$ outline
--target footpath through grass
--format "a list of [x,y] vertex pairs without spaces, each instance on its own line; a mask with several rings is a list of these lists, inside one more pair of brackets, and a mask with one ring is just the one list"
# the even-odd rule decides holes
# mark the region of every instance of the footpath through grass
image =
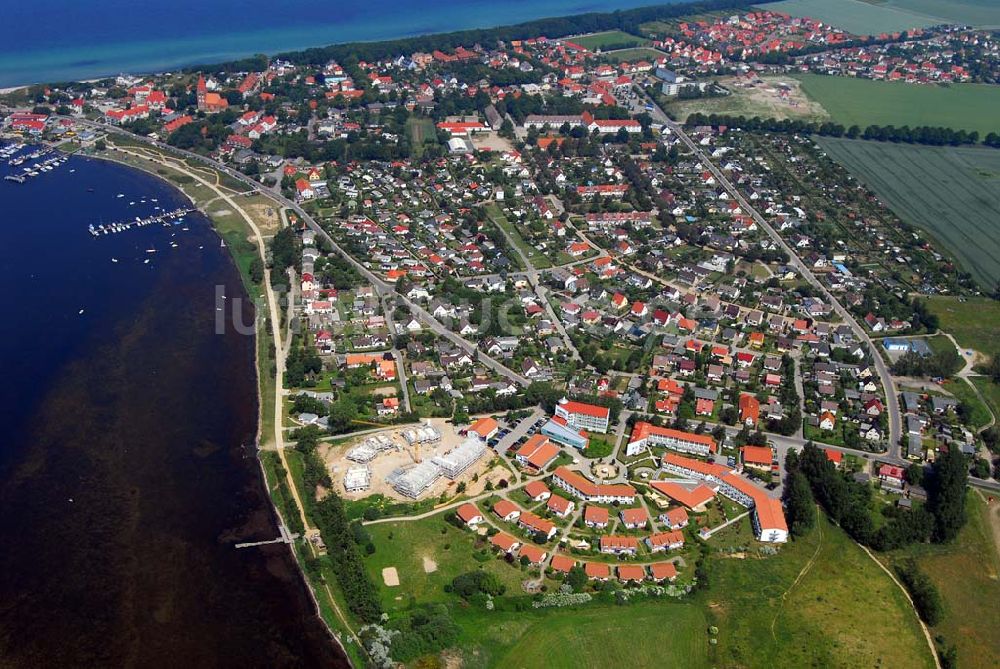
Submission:
[[[542,269],[551,267],[551,262],[539,249],[526,242],[517,229],[506,217],[495,203],[490,203],[486,208],[489,219],[509,236],[515,246],[526,256],[536,269]],[[522,264],[520,255],[511,250],[512,259],[520,265]]]
[[934,662],[916,616],[900,589],[848,536],[822,515],[809,535],[782,547],[780,558],[714,558],[712,565],[708,610],[720,630],[716,667],[934,667]]

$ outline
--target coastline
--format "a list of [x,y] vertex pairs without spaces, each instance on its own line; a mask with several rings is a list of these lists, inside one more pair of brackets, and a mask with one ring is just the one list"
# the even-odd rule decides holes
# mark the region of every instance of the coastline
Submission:
[[[256,382],[257,414],[254,453],[261,484],[267,496],[274,520],[280,525],[287,526],[287,521],[271,489],[272,481],[278,486],[279,473],[269,471],[261,455],[265,450],[261,447],[266,419],[265,396],[269,394],[264,383],[268,376],[261,370],[266,361],[262,357],[263,348],[273,344],[262,319],[255,315],[254,342],[254,377]],[[322,623],[330,642],[338,649],[350,667],[355,667],[351,652],[323,614],[323,608],[304,568],[303,561],[293,543],[288,543],[288,549],[295,564],[300,584],[308,594],[313,608],[313,613]],[[202,208],[193,196],[162,174],[140,161],[130,162],[108,154],[112,152],[122,152],[120,147],[110,147],[104,154],[86,153],[87,158],[109,161],[129,168],[139,170],[159,180],[178,192],[212,223],[212,232],[222,241],[226,240],[216,218]],[[226,244],[228,261],[235,265],[248,299],[254,301],[249,290],[254,285],[235,255],[233,244]],[[347,632],[353,636],[354,632],[344,619]],[[175,167],[163,166],[179,173],[183,172]],[[256,315],[257,307],[255,303],[254,310]],[[155,151],[162,152],[158,146]],[[279,203],[275,202],[276,207],[280,207]]]

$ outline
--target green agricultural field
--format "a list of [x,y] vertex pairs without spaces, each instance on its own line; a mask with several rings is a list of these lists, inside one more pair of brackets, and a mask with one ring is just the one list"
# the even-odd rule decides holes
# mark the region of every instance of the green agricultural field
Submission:
[[[491,555],[488,561],[481,563],[473,558],[476,535],[466,530],[461,530],[446,522],[443,513],[418,521],[402,521],[366,526],[377,552],[364,560],[371,576],[381,592],[383,605],[388,612],[408,607],[411,595],[419,603],[446,601],[450,598],[443,588],[460,574],[480,568],[497,574],[512,594],[519,594],[525,573]],[[396,587],[386,587],[381,571],[386,567],[396,567],[400,585]],[[433,564],[433,571],[427,571]]]
[[858,35],[877,35],[882,33],[903,31],[908,29],[925,27],[942,23],[940,19],[895,6],[903,3],[893,3],[867,2],[863,0],[785,0],[781,2],[759,5],[763,9],[784,13],[798,17],[809,17]]
[[779,558],[759,559],[749,554],[745,559],[717,557],[711,564],[708,609],[720,631],[716,667],[934,667],[931,651],[920,629],[918,619],[899,588],[845,533],[821,516],[810,534],[783,547]]
[[614,30],[582,36],[565,38],[568,40],[592,51],[603,50],[640,45],[645,45],[649,43],[647,39],[618,30]]
[[933,18],[940,23],[949,22],[979,27],[990,28],[1000,27],[1000,5],[994,0],[883,0],[879,6],[906,11]]
[[948,545],[932,544],[914,545],[891,556],[892,560],[915,557],[921,569],[937,585],[945,606],[945,618],[931,631],[935,635],[942,634],[947,644],[956,644],[958,651],[958,666],[970,669],[985,669],[1000,666],[1000,637],[996,633],[1000,620],[997,604],[1000,599],[1000,559],[990,525],[990,513],[994,524],[1000,524],[996,501],[990,508],[979,493],[970,490],[967,499],[968,522],[955,541]]
[[1000,106],[1000,87],[984,84],[924,85],[812,74],[795,75],[802,83],[803,91],[826,110],[834,120],[847,126],[855,124],[863,129],[869,125],[917,126],[941,126],[957,130],[978,131],[981,138],[990,132],[1000,132],[1000,119],[996,111]]
[[[845,166],[880,197],[901,219],[925,231],[958,261],[961,268],[969,272],[984,290],[991,291],[1000,281],[1000,150],[969,147],[932,147],[841,139],[819,138],[819,143],[830,156]],[[942,323],[946,331],[959,334]]]

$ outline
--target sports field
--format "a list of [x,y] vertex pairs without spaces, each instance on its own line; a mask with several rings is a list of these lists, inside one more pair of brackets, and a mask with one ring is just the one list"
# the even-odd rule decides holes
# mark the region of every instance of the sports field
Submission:
[[958,261],[963,270],[967,270],[985,291],[992,291],[1000,279],[1000,151],[985,148],[963,147],[933,147],[839,139],[819,138],[819,143],[830,156],[845,166],[880,197],[901,219],[924,230]]
[[618,30],[613,30],[583,36],[571,37],[565,39],[593,51],[600,49],[604,50],[637,45],[644,45],[650,43],[647,39]]
[[633,62],[643,60],[653,62],[664,53],[648,47],[640,47],[636,48],[629,48],[604,52],[604,56],[613,62]]
[[957,130],[978,131],[981,138],[990,132],[1000,132],[1000,117],[995,110],[1000,109],[1000,86],[973,84],[957,84],[949,86],[911,84],[812,74],[797,75],[805,93],[823,107],[835,121],[848,126],[855,124],[863,129],[869,125],[917,126],[941,126]]
[[866,2],[862,0],[787,0],[759,6],[764,9],[788,14],[797,17],[809,17],[858,35],[874,35],[930,26],[941,23],[940,19],[909,10],[892,2],[882,3]]

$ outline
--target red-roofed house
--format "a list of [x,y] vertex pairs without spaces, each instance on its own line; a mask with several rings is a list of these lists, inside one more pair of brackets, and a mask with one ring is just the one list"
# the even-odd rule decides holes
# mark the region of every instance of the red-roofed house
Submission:
[[507,522],[512,522],[518,519],[521,513],[521,509],[517,505],[510,501],[505,499],[499,499],[493,507],[493,511],[498,517]]
[[648,513],[641,507],[632,508],[622,509],[619,514],[624,526],[629,529],[637,529],[644,528],[648,521]]
[[684,547],[684,536],[682,532],[675,530],[673,531],[653,534],[646,538],[646,542],[651,551],[655,553],[666,550],[673,550]]
[[650,573],[652,578],[657,581],[672,581],[677,577],[678,573],[675,565],[671,562],[661,562],[650,564],[649,567]]
[[536,480],[530,482],[524,487],[524,491],[533,501],[538,502],[547,500],[551,496],[551,492],[544,482]]
[[546,505],[548,510],[560,518],[564,518],[570,514],[575,507],[575,503],[572,501],[558,495],[553,495],[549,497]]
[[588,505],[585,509],[584,514],[584,522],[586,526],[599,529],[603,529],[607,527],[609,523],[609,511],[605,508],[592,505]]
[[465,503],[458,508],[457,515],[466,525],[471,527],[476,525],[485,521],[485,519],[477,507],[471,503]]

